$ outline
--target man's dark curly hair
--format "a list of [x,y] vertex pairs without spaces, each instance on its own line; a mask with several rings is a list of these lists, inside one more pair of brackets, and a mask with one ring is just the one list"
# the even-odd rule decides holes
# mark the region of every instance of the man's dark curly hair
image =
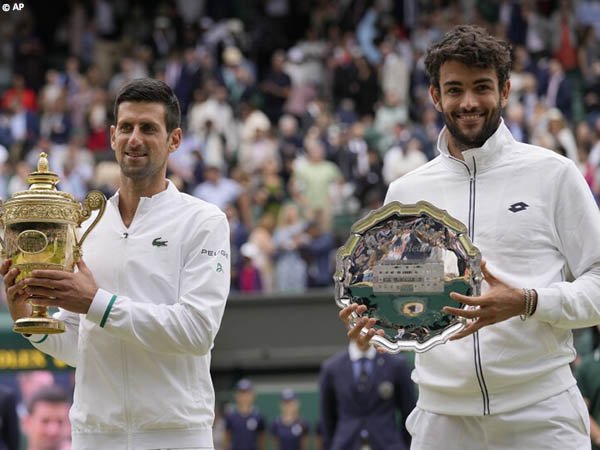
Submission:
[[510,45],[504,41],[491,35],[483,28],[472,25],[459,25],[447,33],[441,40],[430,47],[425,58],[425,68],[430,80],[430,84],[440,90],[440,68],[443,63],[453,60],[469,66],[485,69],[495,68],[499,83],[499,88],[503,87],[509,76],[512,65],[512,58]]

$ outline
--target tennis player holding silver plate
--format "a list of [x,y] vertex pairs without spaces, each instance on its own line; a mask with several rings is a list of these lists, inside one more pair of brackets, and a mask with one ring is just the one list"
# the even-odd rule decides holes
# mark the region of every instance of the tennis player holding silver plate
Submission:
[[450,298],[449,293],[456,292],[466,295],[480,295],[482,276],[480,267],[481,254],[468,237],[465,225],[452,217],[446,212],[425,201],[414,204],[404,204],[393,202],[373,211],[353,225],[350,236],[336,254],[335,296],[338,307],[343,308],[353,303],[367,305],[367,310],[360,316],[353,312],[351,323],[363,316],[376,319],[375,328],[384,331],[375,335],[372,341],[390,352],[410,351],[423,352],[446,341],[465,327],[466,319],[443,312],[442,308],[449,306],[461,308],[466,306]]

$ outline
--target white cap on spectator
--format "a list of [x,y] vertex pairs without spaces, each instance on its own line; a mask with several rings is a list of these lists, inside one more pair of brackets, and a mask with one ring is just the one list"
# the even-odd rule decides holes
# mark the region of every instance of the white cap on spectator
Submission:
[[257,117],[257,118],[254,123],[254,130],[267,131],[270,129],[271,125],[269,121],[261,117]]

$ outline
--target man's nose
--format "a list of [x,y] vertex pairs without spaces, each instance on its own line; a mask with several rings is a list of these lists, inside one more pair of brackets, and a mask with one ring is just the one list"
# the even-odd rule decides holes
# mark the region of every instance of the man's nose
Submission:
[[460,106],[461,108],[466,110],[470,110],[478,106],[477,97],[472,91],[468,90],[466,90],[463,95],[461,100],[461,104]]
[[141,137],[141,133],[138,127],[134,127],[129,138],[129,143],[128,141],[129,146],[134,147],[140,146],[142,141]]

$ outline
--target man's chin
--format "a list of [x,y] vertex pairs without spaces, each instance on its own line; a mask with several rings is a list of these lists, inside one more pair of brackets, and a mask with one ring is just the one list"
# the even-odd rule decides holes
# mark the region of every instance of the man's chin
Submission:
[[461,146],[468,148],[478,148],[484,145],[487,140],[494,133],[489,131],[478,126],[478,130],[470,130],[465,133],[464,130],[457,130],[460,132],[454,135],[457,142],[459,142]]
[[462,141],[462,145],[468,148],[477,148],[481,147],[485,143],[486,139],[484,139],[479,136],[478,137],[472,138],[468,138]]
[[468,149],[481,147],[485,143],[485,139],[480,136],[471,137],[462,133],[458,135],[454,134],[453,136],[455,144],[463,150],[468,150]]
[[483,126],[477,126],[475,127],[471,127],[467,128],[463,127],[459,128],[459,134],[461,139],[466,143],[473,143],[480,142],[482,138],[483,132]]
[[135,179],[145,178],[147,173],[143,167],[132,167],[128,166],[126,167],[122,167],[121,170],[124,176],[128,178]]

